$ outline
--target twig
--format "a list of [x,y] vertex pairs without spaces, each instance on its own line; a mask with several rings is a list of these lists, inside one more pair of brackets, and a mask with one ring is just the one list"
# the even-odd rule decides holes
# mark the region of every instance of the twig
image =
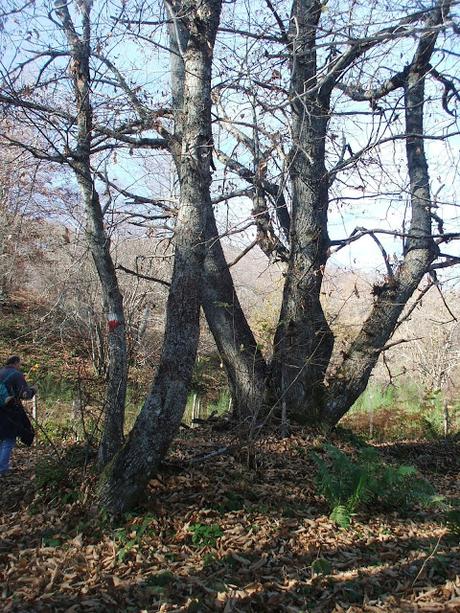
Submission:
[[227,447],[222,447],[203,455],[203,454],[196,456],[192,457],[191,459],[187,461],[186,465],[191,465],[203,462],[220,455],[224,455],[230,452],[233,448],[233,446],[225,446]]
[[376,348],[374,352],[381,353],[387,351],[392,348],[398,345],[405,343],[414,342],[412,341],[422,340],[422,337],[413,337],[415,338],[406,339],[402,339],[389,343],[384,346],[380,348]]
[[420,569],[413,582],[412,583],[412,587],[413,587],[425,568],[428,562],[436,553],[439,547],[441,540],[445,533],[444,531],[439,537],[437,542],[431,553],[430,553],[424,561]]
[[127,268],[120,264],[119,263],[116,267],[117,270],[121,270],[126,273],[137,277],[143,279],[161,284],[167,287],[170,287],[170,283],[166,281],[150,276],[137,272]]
[[256,246],[257,246],[258,242],[259,241],[255,240],[249,244],[232,262],[228,264],[228,268],[229,268],[235,265],[244,257]]

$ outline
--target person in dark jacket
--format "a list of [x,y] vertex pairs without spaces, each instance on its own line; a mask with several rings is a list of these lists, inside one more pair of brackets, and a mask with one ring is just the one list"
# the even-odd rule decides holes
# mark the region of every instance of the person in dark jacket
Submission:
[[4,367],[0,369],[0,381],[4,382],[13,400],[8,400],[4,406],[0,408],[0,476],[10,472],[10,460],[12,451],[16,444],[16,438],[20,438],[26,445],[31,445],[34,437],[34,432],[31,424],[22,404],[21,400],[29,400],[35,395],[36,390],[35,386],[29,386],[23,374],[20,369],[21,361],[18,356],[11,356],[6,362]]

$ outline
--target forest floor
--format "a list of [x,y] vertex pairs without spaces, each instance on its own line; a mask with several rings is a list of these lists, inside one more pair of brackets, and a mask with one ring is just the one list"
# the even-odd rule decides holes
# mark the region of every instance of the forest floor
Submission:
[[[90,464],[84,468],[73,447],[16,449],[13,474],[0,480],[0,610],[7,612],[117,612],[240,612],[301,612],[460,611],[460,550],[458,540],[449,535],[438,510],[413,512],[406,516],[369,510],[354,516],[350,530],[339,529],[329,518],[329,510],[314,485],[314,465],[309,452],[322,442],[302,430],[285,440],[272,435],[260,439],[249,458],[228,435],[211,433],[207,427],[185,432],[176,442],[163,472],[151,482],[143,507],[114,524],[96,510],[94,495],[96,476]],[[449,498],[460,498],[460,443],[459,438],[445,441],[396,443],[378,446],[386,460],[415,465],[439,492]],[[232,452],[190,465],[188,459],[230,443]],[[348,443],[338,439],[335,444],[346,450]],[[57,451],[63,455],[57,463],[53,460]]]

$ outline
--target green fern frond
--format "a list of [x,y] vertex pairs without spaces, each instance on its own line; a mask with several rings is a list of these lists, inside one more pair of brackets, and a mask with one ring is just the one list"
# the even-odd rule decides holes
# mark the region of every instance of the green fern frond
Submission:
[[337,525],[342,528],[346,530],[350,527],[351,523],[351,517],[352,515],[350,511],[346,506],[342,505],[336,505],[333,509],[330,515],[330,519]]

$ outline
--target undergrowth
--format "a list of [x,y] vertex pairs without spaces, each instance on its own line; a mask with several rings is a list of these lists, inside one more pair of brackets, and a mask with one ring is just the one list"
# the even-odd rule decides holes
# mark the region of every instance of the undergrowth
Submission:
[[85,445],[74,444],[68,447],[62,455],[55,455],[46,457],[41,459],[35,464],[35,474],[36,502],[48,502],[59,500],[63,503],[71,503],[79,498],[79,491],[77,487],[79,481],[75,473],[81,474],[86,470],[88,462],[94,455],[94,451]]
[[346,529],[350,526],[352,517],[358,510],[371,506],[385,511],[394,510],[405,512],[413,510],[418,506],[427,506],[441,502],[441,498],[436,496],[434,488],[428,481],[418,476],[415,467],[407,465],[393,466],[384,462],[376,450],[368,446],[358,449],[355,461],[347,454],[330,444],[324,444],[325,457],[313,452],[313,459],[317,467],[316,483],[319,491],[326,499],[331,509],[331,519],[339,526]]

